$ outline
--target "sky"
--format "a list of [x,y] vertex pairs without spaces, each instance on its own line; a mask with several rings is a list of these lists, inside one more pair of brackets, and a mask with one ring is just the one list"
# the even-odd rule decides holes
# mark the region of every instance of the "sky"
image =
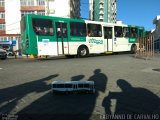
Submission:
[[[155,29],[155,25],[153,23],[153,19],[156,18],[157,15],[160,15],[160,0],[117,0],[117,20],[119,20],[123,21],[124,24],[135,25],[140,26],[144,26],[146,30],[150,30]],[[88,9],[89,4],[88,0],[81,0],[81,17],[84,18],[89,18],[89,7]]]

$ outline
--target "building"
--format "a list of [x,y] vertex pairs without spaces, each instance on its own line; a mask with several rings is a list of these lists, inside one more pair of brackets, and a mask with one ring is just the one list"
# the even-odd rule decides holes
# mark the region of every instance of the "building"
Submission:
[[157,25],[156,26],[156,28],[153,33],[154,33],[154,36],[155,40],[160,39],[160,16],[158,16],[153,20],[153,24]]
[[55,16],[67,17],[74,18],[80,18],[80,0],[46,0],[46,15]]
[[[19,49],[18,46],[18,42],[20,38],[20,21],[22,16],[26,14],[36,14],[53,16],[68,17],[76,18],[80,18],[80,0],[0,0],[0,46],[5,46],[8,50],[8,47],[13,46],[14,51],[15,50]],[[8,43],[12,43],[12,41],[16,41],[17,44],[15,45],[11,45]],[[5,42],[3,41],[8,41],[7,44],[1,44]]]
[[156,26],[155,30],[153,32],[154,39],[155,43],[154,41],[155,45],[155,50],[160,51],[160,16],[155,16],[157,17],[153,20],[153,24],[157,25]]
[[89,11],[90,15],[89,15],[91,20],[96,21],[102,21],[110,23],[116,23],[117,8],[116,3],[117,5],[116,0],[89,0]]

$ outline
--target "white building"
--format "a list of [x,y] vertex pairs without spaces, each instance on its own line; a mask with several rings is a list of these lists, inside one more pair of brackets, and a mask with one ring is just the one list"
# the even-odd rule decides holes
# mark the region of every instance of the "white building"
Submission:
[[153,20],[153,24],[157,25],[156,26],[155,30],[152,32],[152,33],[154,37],[154,45],[155,51],[156,51],[160,52],[160,16],[155,16],[157,17]]
[[[80,0],[0,0],[0,41],[7,41],[14,40],[18,40],[20,35],[20,21],[22,16],[26,14],[37,14],[53,16],[66,17],[76,18],[80,18]],[[18,49],[18,46],[15,48]]]
[[55,16],[67,17],[76,18],[80,18],[80,0],[47,0],[45,7],[46,5],[46,15]]
[[155,40],[160,39],[160,16],[158,16],[153,20],[153,24],[157,25],[156,26],[156,28],[153,33],[154,34],[154,38]]

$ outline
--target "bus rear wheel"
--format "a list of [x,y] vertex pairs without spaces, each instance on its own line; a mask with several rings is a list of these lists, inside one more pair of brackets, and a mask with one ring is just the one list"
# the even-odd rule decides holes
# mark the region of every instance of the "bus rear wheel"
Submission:
[[85,46],[80,46],[78,49],[77,56],[81,58],[82,57],[87,57],[89,55],[89,51],[87,47]]

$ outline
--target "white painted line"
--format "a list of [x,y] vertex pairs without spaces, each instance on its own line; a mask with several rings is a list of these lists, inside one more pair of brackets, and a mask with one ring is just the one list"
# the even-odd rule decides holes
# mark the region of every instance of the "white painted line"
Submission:
[[4,68],[0,68],[0,70],[2,69]]

